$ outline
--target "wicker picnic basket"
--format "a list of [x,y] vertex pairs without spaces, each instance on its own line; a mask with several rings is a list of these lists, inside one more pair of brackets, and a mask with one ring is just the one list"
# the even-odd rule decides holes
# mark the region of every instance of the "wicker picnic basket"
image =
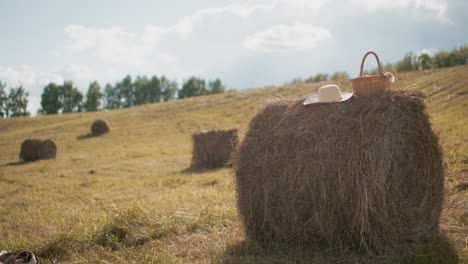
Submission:
[[[371,97],[377,95],[390,87],[390,83],[385,75],[383,74],[381,65],[378,57],[376,53],[370,51],[365,54],[362,60],[360,70],[360,74],[358,78],[350,79],[351,86],[353,90],[354,95],[358,97]],[[363,76],[363,72],[364,64],[366,57],[370,54],[374,55],[376,59],[378,64],[379,74],[377,75],[367,75]]]

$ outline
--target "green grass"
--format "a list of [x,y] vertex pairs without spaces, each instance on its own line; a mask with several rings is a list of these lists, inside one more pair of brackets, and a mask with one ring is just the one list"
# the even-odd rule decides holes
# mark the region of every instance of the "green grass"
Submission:
[[[324,83],[314,83],[256,89],[141,106],[130,109],[89,113],[80,113],[0,120],[0,249],[30,248],[47,263],[345,263],[355,261],[373,263],[392,263],[402,260],[395,256],[364,256],[351,252],[335,253],[315,250],[299,245],[263,247],[245,240],[242,226],[236,211],[234,176],[229,168],[200,172],[187,172],[191,157],[191,136],[194,131],[205,128],[239,128],[242,138],[250,119],[268,98],[277,97],[302,96],[313,93]],[[468,236],[468,192],[455,189],[457,185],[468,180],[468,65],[397,75],[397,87],[413,89],[427,93],[427,104],[434,129],[439,133],[445,155],[444,159],[447,167],[446,200],[441,221],[441,228],[460,259],[468,260],[468,246],[465,241]],[[17,162],[21,141],[31,137],[53,138],[58,147],[57,159],[23,164]],[[419,253],[405,260],[416,263],[432,263],[445,258],[444,246],[435,245],[426,254]],[[81,139],[77,137],[87,134],[92,121],[99,118],[109,120],[112,132],[104,136]],[[340,83],[340,87],[347,87],[349,83]]]

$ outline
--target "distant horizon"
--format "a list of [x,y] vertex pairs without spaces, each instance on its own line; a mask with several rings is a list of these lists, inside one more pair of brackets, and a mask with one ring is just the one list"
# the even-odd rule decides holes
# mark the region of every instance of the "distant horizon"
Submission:
[[[140,0],[131,2],[121,0],[96,2],[88,0],[78,2],[26,1],[7,1],[0,3],[0,8],[5,15],[0,18],[0,38],[3,47],[0,51],[0,80],[7,83],[8,88],[22,85],[30,94],[28,109],[34,116],[40,105],[40,97],[43,87],[50,82],[62,83],[66,80],[72,81],[84,95],[87,91],[89,83],[96,80],[102,87],[107,83],[115,84],[126,76],[163,76],[179,82],[193,75],[208,80],[221,79],[227,89],[242,90],[270,86],[278,86],[297,78],[306,78],[319,73],[347,72],[350,77],[357,76],[361,59],[365,52],[372,50],[378,54],[382,63],[394,63],[410,52],[417,54],[422,52],[433,53],[442,50],[447,51],[468,43],[466,28],[468,24],[468,2],[461,0],[398,1],[370,0],[323,0],[310,2],[306,0],[284,0],[228,1],[221,3],[211,0],[206,0],[186,3],[180,0],[165,3],[161,1]],[[375,61],[369,61],[369,68],[375,67]]]

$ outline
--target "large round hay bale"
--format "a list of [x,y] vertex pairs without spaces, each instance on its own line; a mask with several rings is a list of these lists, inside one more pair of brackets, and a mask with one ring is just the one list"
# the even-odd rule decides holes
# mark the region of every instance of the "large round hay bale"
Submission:
[[48,159],[55,158],[57,149],[55,144],[52,140],[48,139],[27,139],[22,143],[19,158],[20,156],[20,160],[27,162],[31,161],[35,161],[41,159]]
[[222,167],[226,165],[230,158],[238,139],[237,129],[231,129],[229,130],[211,130],[199,131],[193,134],[192,138],[193,142],[193,149],[191,167],[196,169],[200,169],[204,168],[209,169]]
[[22,142],[19,156],[20,160],[27,162],[30,161],[34,161],[39,159],[39,154],[38,150],[40,145],[42,141],[41,139],[27,139]]
[[107,133],[110,131],[108,122],[104,120],[96,120],[92,123],[91,128],[91,133],[94,135],[100,135],[106,133]]
[[44,139],[40,144],[38,149],[39,159],[54,159],[56,156],[57,147],[53,141],[49,139]]
[[248,237],[255,240],[298,241],[317,242],[339,250],[348,249],[361,249],[377,253],[396,251],[408,246],[416,246],[438,236],[438,227],[443,197],[444,173],[441,150],[436,136],[431,128],[423,100],[418,95],[400,91],[390,91],[377,98],[354,98],[342,103],[302,105],[303,100],[281,99],[269,102],[251,121],[247,133],[234,158],[237,188],[238,208]]

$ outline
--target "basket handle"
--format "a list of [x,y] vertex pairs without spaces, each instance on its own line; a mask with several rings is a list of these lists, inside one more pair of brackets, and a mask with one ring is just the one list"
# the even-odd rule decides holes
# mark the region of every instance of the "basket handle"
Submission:
[[377,61],[378,66],[380,74],[383,75],[383,74],[380,62],[378,57],[376,53],[372,51],[370,51],[366,53],[363,58],[362,61],[360,69],[360,77],[362,77],[363,73],[364,62],[365,62],[367,56],[370,54],[374,55]]

